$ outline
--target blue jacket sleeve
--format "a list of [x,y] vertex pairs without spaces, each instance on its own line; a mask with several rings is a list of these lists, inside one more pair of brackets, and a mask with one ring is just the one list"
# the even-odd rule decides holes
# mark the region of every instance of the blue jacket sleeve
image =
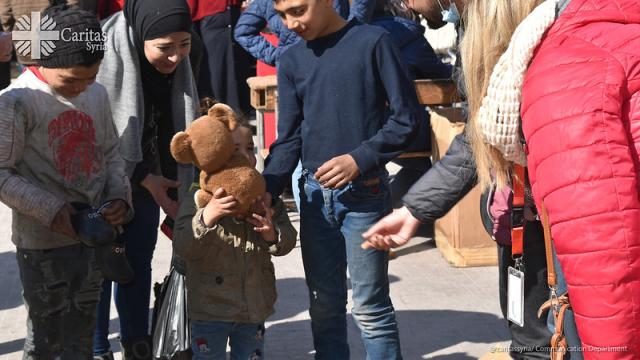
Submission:
[[385,33],[380,38],[374,51],[375,63],[377,67],[377,73],[387,96],[389,116],[380,130],[371,138],[367,140],[354,150],[350,154],[354,159],[361,173],[366,173],[376,168],[380,168],[401,153],[411,141],[417,130],[421,112],[413,83],[409,78],[398,50],[393,44],[389,34]]
[[[265,63],[273,66],[277,61],[281,50],[269,43],[260,33],[267,25],[269,16],[269,5],[262,1],[258,0],[252,2],[239,18],[234,31],[234,38],[243,48],[255,58]],[[266,1],[271,3],[271,0]]]
[[350,20],[354,18],[363,23],[368,23],[371,21],[376,3],[376,0],[353,0],[350,7],[348,19]]
[[275,198],[280,195],[290,180],[292,174],[300,158],[301,148],[301,127],[303,119],[303,110],[302,103],[297,94],[294,82],[290,78],[286,70],[289,66],[283,65],[278,72],[278,138],[270,147],[270,153],[265,162],[265,168],[263,172],[267,187],[267,191]]

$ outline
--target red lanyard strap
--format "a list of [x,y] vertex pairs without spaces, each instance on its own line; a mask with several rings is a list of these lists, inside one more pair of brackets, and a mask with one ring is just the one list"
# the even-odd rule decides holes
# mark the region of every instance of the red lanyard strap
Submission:
[[514,164],[512,174],[512,181],[513,197],[511,217],[512,258],[521,257],[523,253],[524,231],[524,227],[525,219],[524,215],[525,199],[525,175],[526,169],[519,165]]

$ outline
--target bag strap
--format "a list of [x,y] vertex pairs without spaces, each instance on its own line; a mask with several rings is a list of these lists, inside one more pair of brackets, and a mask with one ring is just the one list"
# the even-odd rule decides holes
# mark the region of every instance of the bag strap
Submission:
[[551,241],[552,241],[550,226],[547,211],[543,201],[541,203],[540,215],[543,228],[545,245],[545,249],[547,266],[547,280],[549,287],[553,292],[557,286],[557,277],[553,257],[552,245]]

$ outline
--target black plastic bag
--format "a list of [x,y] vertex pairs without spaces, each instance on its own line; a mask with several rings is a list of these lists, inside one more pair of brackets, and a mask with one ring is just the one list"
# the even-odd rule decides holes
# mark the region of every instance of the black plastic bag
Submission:
[[173,267],[160,285],[157,282],[154,286],[155,301],[152,322],[153,333],[152,337],[153,343],[153,354],[155,359],[173,359],[177,355],[190,349],[190,330],[187,309],[187,297],[185,280],[185,276],[181,274]]

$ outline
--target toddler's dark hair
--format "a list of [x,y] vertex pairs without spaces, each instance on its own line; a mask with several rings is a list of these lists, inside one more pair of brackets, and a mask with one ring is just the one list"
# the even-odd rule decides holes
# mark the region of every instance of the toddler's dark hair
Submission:
[[[200,100],[200,110],[201,116],[208,115],[208,110],[216,104],[220,102],[210,97],[205,97]],[[241,126],[246,128],[252,130],[252,127],[249,122],[247,118],[240,112],[236,111],[236,121],[238,126]]]

